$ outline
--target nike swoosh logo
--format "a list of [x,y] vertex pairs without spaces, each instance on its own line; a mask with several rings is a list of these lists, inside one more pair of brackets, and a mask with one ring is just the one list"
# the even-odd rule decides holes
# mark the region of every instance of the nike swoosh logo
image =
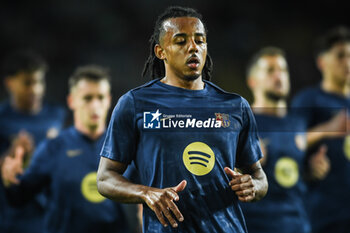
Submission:
[[82,154],[82,150],[78,149],[76,150],[67,150],[66,154],[67,154],[68,157],[75,157],[81,154]]

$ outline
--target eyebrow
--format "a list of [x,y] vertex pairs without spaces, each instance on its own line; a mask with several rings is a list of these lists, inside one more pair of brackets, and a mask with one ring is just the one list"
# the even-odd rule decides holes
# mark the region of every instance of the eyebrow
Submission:
[[[185,37],[188,35],[185,33],[178,33],[173,36],[174,37]],[[203,33],[195,33],[195,36],[205,36],[205,34]]]

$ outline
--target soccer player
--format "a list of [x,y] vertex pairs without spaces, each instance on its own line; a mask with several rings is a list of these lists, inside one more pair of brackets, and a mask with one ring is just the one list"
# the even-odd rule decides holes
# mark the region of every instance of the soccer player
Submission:
[[[321,143],[327,144],[328,150],[328,155],[330,162],[330,173],[323,179],[309,183],[307,199],[313,232],[318,233],[324,233],[328,232],[337,233],[342,233],[349,232],[350,224],[350,144],[349,127],[350,123],[349,119],[350,95],[349,89],[350,81],[350,33],[349,29],[342,27],[338,27],[331,30],[318,40],[316,59],[318,67],[322,75],[322,81],[319,86],[307,89],[299,93],[293,100],[292,105],[295,108],[302,108],[305,119],[315,141],[321,139]],[[331,118],[335,119],[329,123],[325,122]],[[314,145],[318,148],[318,143]]]
[[[269,183],[269,191],[262,201],[255,203],[249,203],[241,205],[245,215],[248,231],[251,233],[269,233],[273,232],[286,233],[306,233],[311,231],[310,226],[303,200],[305,193],[305,184],[303,179],[304,171],[304,167],[305,151],[307,143],[306,139],[306,124],[301,117],[295,116],[292,112],[288,113],[287,108],[287,99],[290,89],[290,85],[288,67],[284,51],[279,48],[273,47],[264,47],[252,57],[247,69],[247,79],[248,85],[252,92],[254,97],[254,102],[252,105],[258,127],[260,139],[265,157],[261,161]],[[320,171],[322,176],[328,169],[324,169]],[[318,153],[325,153],[324,149]],[[326,167],[329,164],[324,162]]]
[[[116,201],[132,203],[143,203],[143,232],[211,232],[247,232],[243,215],[238,201],[247,202],[260,200],[267,193],[267,181],[259,161],[262,156],[257,135],[255,120],[247,101],[238,95],[225,92],[209,81],[212,69],[212,63],[207,51],[207,33],[200,14],[191,8],[169,7],[157,20],[151,40],[150,55],[145,65],[144,74],[150,71],[153,80],[142,86],[128,92],[120,98],[115,108],[108,128],[98,171],[98,190],[105,196]],[[133,160],[142,184],[135,184],[120,176]],[[240,167],[244,174],[234,171],[234,167]]]
[[[32,51],[17,51],[8,56],[2,67],[2,74],[4,78],[4,82],[9,95],[9,99],[0,104],[0,160],[3,160],[2,156],[9,147],[12,141],[23,142],[31,148],[47,137],[55,137],[63,126],[66,114],[65,109],[59,106],[46,103],[43,100],[45,89],[45,74],[47,70],[47,65],[41,56]],[[4,199],[4,192],[0,189],[0,232],[7,232],[9,231],[18,233],[25,232],[31,232],[36,233],[41,231],[43,227],[44,201],[42,197],[31,201],[25,206],[19,209],[13,209],[7,206]]]
[[69,108],[73,111],[74,126],[63,130],[57,138],[45,141],[38,146],[34,153],[30,166],[19,179],[9,171],[14,170],[18,171],[22,164],[22,158],[25,151],[23,147],[17,147],[14,157],[6,157],[2,166],[2,179],[5,187],[8,200],[14,205],[22,205],[33,198],[35,194],[48,188],[48,204],[45,219],[45,227],[40,232],[52,233],[57,232],[84,232],[95,233],[129,232],[123,210],[120,205],[101,196],[97,190],[96,181],[96,172],[99,160],[98,154],[103,142],[106,125],[106,120],[111,100],[109,75],[104,69],[96,66],[85,66],[77,69],[69,80],[70,92],[67,100]]

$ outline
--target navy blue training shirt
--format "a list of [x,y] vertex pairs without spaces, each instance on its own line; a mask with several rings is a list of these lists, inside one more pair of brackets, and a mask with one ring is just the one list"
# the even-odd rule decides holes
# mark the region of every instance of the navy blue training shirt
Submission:
[[[327,154],[330,160],[330,171],[324,180],[308,183],[308,187],[307,204],[313,230],[317,231],[328,225],[336,225],[350,221],[350,145],[350,136],[324,139],[317,145],[324,144],[328,147]],[[346,111],[349,118],[350,99],[323,91],[320,87],[316,87],[306,89],[297,95],[293,100],[292,105],[306,120],[309,129],[321,123],[328,121],[342,110]]]
[[71,127],[61,132],[57,138],[45,141],[39,145],[34,154],[32,162],[30,166],[22,177],[20,185],[11,186],[7,191],[7,195],[10,201],[14,204],[19,205],[23,203],[45,188],[48,188],[48,203],[45,218],[45,227],[39,232],[50,233],[75,233],[79,232],[100,233],[127,233],[128,231],[126,219],[122,207],[113,201],[105,198],[99,194],[96,183],[97,169],[100,157],[98,156],[104,139],[104,135],[97,140],[93,141],[82,134],[73,127]]
[[304,170],[304,160],[306,145],[306,139],[305,135],[306,127],[306,123],[300,118],[290,115],[283,117],[279,117],[260,114],[255,114],[261,142],[264,145],[266,158],[263,168],[268,179],[269,187],[267,195],[259,202],[247,203],[242,203],[242,209],[245,216],[248,230],[249,233],[269,233],[273,232],[284,233],[307,233],[311,231],[303,199],[306,192],[303,176]]
[[[36,145],[46,138],[56,137],[64,124],[66,113],[65,109],[63,107],[54,105],[44,104],[41,111],[36,114],[30,114],[19,112],[12,108],[9,102],[5,100],[0,106],[0,156],[3,156],[6,151],[9,147],[13,138],[17,136],[20,131],[24,130],[32,136],[35,144]],[[4,190],[0,186],[0,232],[33,233],[41,232],[43,227],[44,209],[45,198],[42,196],[30,202],[25,206],[18,209],[11,208],[6,203],[4,194]]]
[[163,227],[151,209],[144,205],[143,218],[143,232],[181,232],[192,233],[201,232],[205,233],[226,232],[247,232],[243,215],[239,206],[237,197],[228,185],[230,178],[224,173],[224,167],[242,167],[249,166],[257,162],[262,156],[258,140],[255,120],[247,101],[238,95],[225,92],[210,82],[205,81],[205,88],[201,90],[189,90],[168,85],[161,82],[157,79],[128,92],[120,98],[113,112],[102,151],[101,156],[127,164],[134,162],[142,184],[150,187],[165,188],[175,186],[183,180],[187,180],[187,186],[179,195],[180,199],[176,204],[184,217],[184,221],[179,224],[178,228]]

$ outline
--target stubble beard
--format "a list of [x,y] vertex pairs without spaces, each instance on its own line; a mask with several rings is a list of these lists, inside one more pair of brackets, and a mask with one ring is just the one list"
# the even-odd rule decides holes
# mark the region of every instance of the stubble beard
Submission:
[[277,94],[270,91],[266,91],[268,92],[265,92],[265,96],[268,97],[266,98],[275,102],[277,102],[282,100],[286,100],[288,96],[287,95]]
[[196,80],[202,75],[199,74],[195,74],[197,75],[190,75],[184,76],[181,78],[185,81],[187,81],[191,82]]

